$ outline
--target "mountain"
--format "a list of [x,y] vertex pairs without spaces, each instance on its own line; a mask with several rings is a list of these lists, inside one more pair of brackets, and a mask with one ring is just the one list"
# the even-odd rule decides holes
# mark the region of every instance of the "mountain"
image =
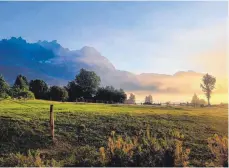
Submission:
[[113,64],[105,57],[100,54],[97,50],[92,47],[85,46],[79,50],[70,50],[61,46],[57,41],[39,41],[35,43],[29,43],[21,37],[17,38],[13,37],[9,39],[4,39],[0,41],[0,73],[4,75],[7,80],[11,83],[13,83],[17,75],[21,73],[28,77],[28,79],[41,78],[47,81],[50,85],[54,84],[65,85],[68,81],[73,80],[81,68],[83,68],[94,71],[101,77],[103,85],[112,85],[116,87],[121,87],[127,85],[129,82],[137,84],[134,74],[128,72],[116,70]]
[[[201,90],[199,86],[201,79],[204,74],[192,71],[180,71],[172,75],[149,73],[145,73],[137,75],[127,71],[118,70],[107,58],[103,56],[93,47],[86,46],[78,50],[70,50],[61,46],[57,41],[39,41],[35,43],[30,43],[20,37],[18,38],[13,37],[9,39],[4,39],[0,41],[0,74],[3,74],[8,82],[13,83],[18,74],[23,74],[29,79],[41,78],[51,85],[66,85],[68,81],[73,80],[81,68],[83,68],[94,71],[101,77],[102,85],[111,85],[117,88],[122,88],[126,91],[131,92],[135,92],[142,91],[148,93],[165,93],[174,94],[187,93],[191,94],[195,92],[201,94]],[[219,88],[222,90],[227,90],[227,86],[223,84],[219,84]]]

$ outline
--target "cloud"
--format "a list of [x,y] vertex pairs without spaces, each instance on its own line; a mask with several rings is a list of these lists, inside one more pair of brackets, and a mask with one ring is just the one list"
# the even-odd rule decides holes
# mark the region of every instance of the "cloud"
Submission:
[[197,54],[190,58],[190,60],[199,70],[200,71],[207,72],[213,75],[219,76],[225,78],[229,77],[228,76],[228,57],[227,48],[225,47],[220,47],[222,48],[215,49],[201,53]]
[[[219,47],[227,45],[227,16],[223,16],[224,10],[221,4],[217,4],[199,3],[193,3],[196,8],[192,8],[182,5],[180,9],[170,9],[164,13],[160,12],[145,13],[145,16],[138,20],[136,25],[128,29],[122,28],[122,29],[111,27],[100,27],[100,29],[93,30],[92,34],[96,34],[94,40],[90,40],[90,44],[96,48],[114,64],[119,69],[124,69],[135,73],[148,72],[163,73],[172,74],[179,70],[188,70],[192,69],[197,71],[200,69],[194,62],[190,61],[190,58],[203,52],[206,52]],[[222,9],[223,12],[218,12]]]

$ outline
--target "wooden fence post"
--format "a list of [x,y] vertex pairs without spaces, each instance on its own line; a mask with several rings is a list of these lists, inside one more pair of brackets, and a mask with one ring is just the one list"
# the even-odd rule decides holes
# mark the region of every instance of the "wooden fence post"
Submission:
[[53,109],[53,105],[50,105],[50,129],[53,142],[54,140],[54,116]]

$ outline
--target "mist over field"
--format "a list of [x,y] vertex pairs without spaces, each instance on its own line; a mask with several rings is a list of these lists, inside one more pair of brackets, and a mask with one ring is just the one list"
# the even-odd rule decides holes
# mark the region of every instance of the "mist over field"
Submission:
[[97,1],[89,2],[77,1],[67,2],[63,1],[9,2],[0,2],[0,167],[228,167],[228,2],[167,1],[163,2],[151,1],[125,1],[113,2]]
[[[27,79],[39,78],[46,80],[49,85],[53,84],[66,85],[68,80],[72,80],[82,67],[96,72],[100,76],[103,86],[110,85],[114,86],[116,88],[122,88],[128,93],[134,92],[137,96],[137,102],[143,102],[146,95],[152,94],[155,101],[159,102],[163,102],[171,100],[175,102],[182,102],[190,101],[192,95],[195,93],[203,97],[202,91],[200,87],[200,83],[204,73],[195,72],[190,70],[188,71],[179,71],[172,75],[152,73],[146,73],[136,74],[126,71],[116,69],[114,65],[105,57],[93,47],[84,47],[79,50],[70,50],[65,48],[55,41],[48,42],[46,41],[39,41],[36,43],[29,43],[24,39],[20,37],[19,38],[11,37],[13,38],[0,40],[0,69],[2,73],[11,84],[18,74],[23,74],[29,78]],[[217,79],[216,88],[213,92],[214,96],[211,102],[216,103],[227,102],[227,78],[224,76],[216,76]]]

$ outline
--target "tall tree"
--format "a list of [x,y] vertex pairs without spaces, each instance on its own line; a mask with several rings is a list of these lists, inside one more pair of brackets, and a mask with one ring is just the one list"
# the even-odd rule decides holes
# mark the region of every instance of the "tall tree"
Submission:
[[70,81],[66,87],[66,89],[68,92],[69,97],[69,101],[73,101],[72,102],[77,100],[78,98],[83,97],[83,92],[81,87],[74,81]]
[[203,76],[202,81],[204,83],[200,84],[200,88],[201,87],[203,92],[204,92],[206,96],[208,101],[208,105],[210,106],[210,101],[212,90],[215,88],[216,78],[212,76],[207,73],[207,74]]
[[29,84],[29,88],[31,92],[32,91],[33,92],[36,99],[45,99],[47,98],[48,86],[45,81],[37,79],[33,80],[31,80]]
[[29,89],[28,82],[26,77],[22,75],[18,75],[16,78],[14,85],[14,87],[20,88],[20,89],[24,90],[28,90]]
[[1,74],[0,77],[0,97],[6,97],[8,94],[10,88],[8,84],[5,80],[3,76]]
[[79,74],[76,77],[75,82],[81,87],[84,94],[85,99],[86,98],[90,98],[93,97],[96,93],[97,90],[99,86],[101,81],[100,77],[96,75],[96,73],[92,71],[88,71],[84,69],[81,69]]

